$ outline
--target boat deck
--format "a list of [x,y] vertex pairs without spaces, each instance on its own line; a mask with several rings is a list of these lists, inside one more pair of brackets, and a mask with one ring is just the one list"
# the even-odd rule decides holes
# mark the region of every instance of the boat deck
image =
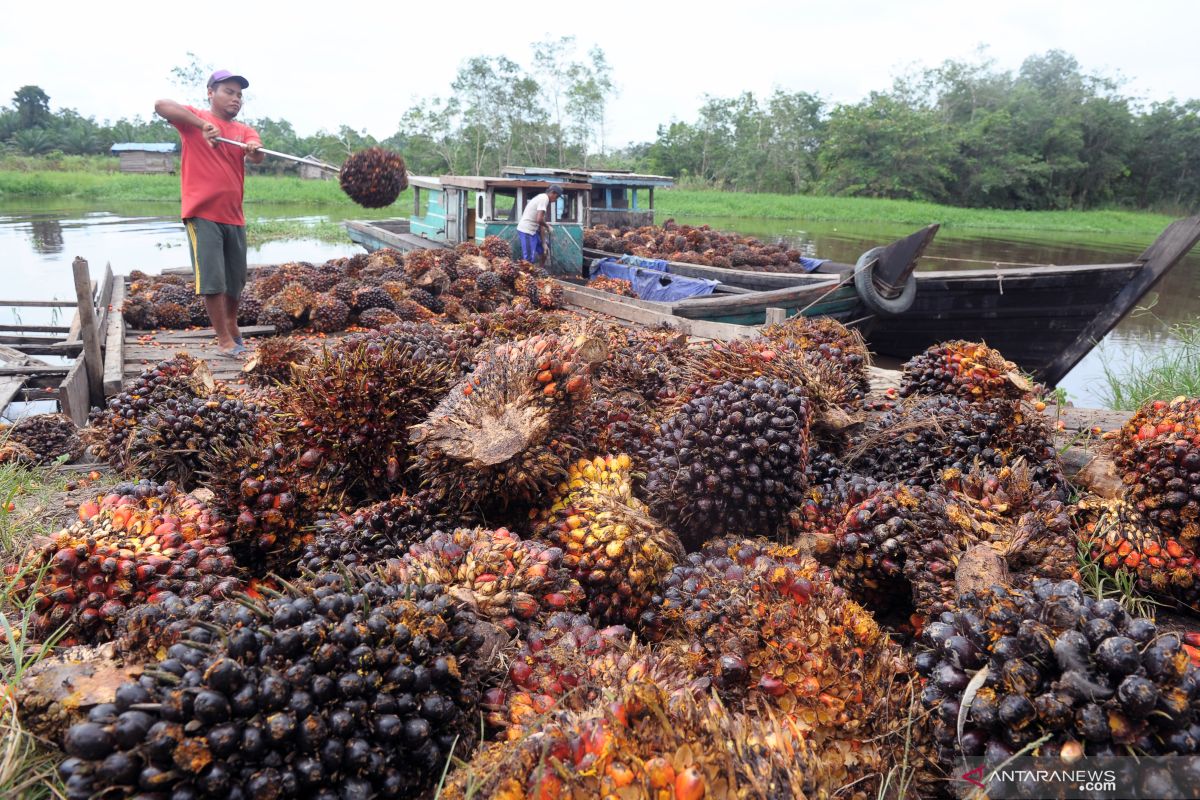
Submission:
[[[205,361],[215,378],[223,381],[236,382],[240,380],[245,360],[223,356],[218,353],[213,330],[209,329],[139,331],[125,330],[122,377],[126,382],[148,368],[183,351],[195,359]],[[248,326],[241,329],[249,347],[253,349],[253,338],[273,334],[274,326]]]

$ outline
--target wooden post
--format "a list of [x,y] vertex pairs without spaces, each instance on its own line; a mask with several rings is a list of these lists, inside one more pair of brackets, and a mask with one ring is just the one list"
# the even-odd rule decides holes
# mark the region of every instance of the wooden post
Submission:
[[777,307],[769,307],[765,309],[765,325],[781,324],[785,322],[787,318],[786,309]]
[[79,313],[81,336],[84,346],[84,366],[87,374],[89,403],[97,407],[102,407],[104,403],[103,380],[103,364],[88,263],[80,257],[76,257],[72,264]]

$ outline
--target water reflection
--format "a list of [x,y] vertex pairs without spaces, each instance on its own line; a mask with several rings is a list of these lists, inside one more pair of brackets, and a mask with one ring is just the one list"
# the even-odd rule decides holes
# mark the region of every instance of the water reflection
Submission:
[[34,250],[41,255],[62,253],[63,245],[63,232],[60,220],[53,218],[36,218],[30,221],[30,236]]

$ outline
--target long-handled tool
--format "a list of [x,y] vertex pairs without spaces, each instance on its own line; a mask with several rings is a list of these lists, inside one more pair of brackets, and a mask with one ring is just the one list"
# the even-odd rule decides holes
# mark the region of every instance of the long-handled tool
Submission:
[[[303,164],[308,164],[326,170],[336,174],[340,174],[340,168],[325,163],[311,157],[300,157],[260,147],[259,152],[272,156]],[[215,137],[215,141],[229,144],[237,146],[244,150],[247,149],[246,143],[237,141],[222,137]]]

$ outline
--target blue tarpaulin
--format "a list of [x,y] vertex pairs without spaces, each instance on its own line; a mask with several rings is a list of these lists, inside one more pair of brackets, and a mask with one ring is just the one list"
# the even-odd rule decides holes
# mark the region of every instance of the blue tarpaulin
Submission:
[[[592,263],[591,275],[603,275],[611,278],[626,280],[630,282],[639,299],[663,302],[672,302],[694,297],[711,295],[719,281],[670,274],[666,271],[628,264],[624,264],[611,257]],[[637,259],[642,263],[649,259]]]

